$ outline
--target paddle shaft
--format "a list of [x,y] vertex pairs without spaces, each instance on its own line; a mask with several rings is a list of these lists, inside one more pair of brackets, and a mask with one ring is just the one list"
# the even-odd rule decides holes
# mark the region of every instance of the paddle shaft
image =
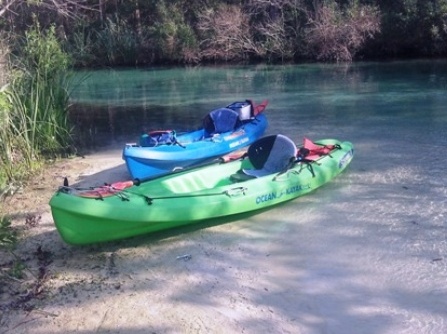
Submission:
[[[134,185],[138,186],[145,182],[160,178],[169,175],[175,174],[194,169],[204,167],[218,163],[225,163],[239,159],[241,159],[245,157],[247,153],[247,150],[243,150],[235,152],[210,160],[208,160],[202,163],[190,166],[191,167],[182,168],[165,173],[161,175],[145,177],[146,178],[136,178],[130,182]],[[124,182],[129,182],[128,180]]]

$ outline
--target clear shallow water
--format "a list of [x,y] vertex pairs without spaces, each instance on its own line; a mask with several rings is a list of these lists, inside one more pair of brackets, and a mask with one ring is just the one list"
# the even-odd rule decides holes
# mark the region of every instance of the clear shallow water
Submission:
[[[257,101],[267,98],[270,102],[267,112],[271,121],[271,132],[287,131],[287,125],[296,133],[309,133],[321,126],[328,126],[323,132],[330,134],[348,126],[360,126],[365,130],[376,130],[384,125],[392,127],[395,123],[403,127],[414,123],[431,128],[442,128],[446,121],[445,107],[447,87],[447,62],[443,61],[363,63],[350,66],[340,65],[256,66],[220,68],[201,67],[188,69],[145,69],[113,70],[77,73],[81,77],[86,77],[74,92],[72,101],[86,114],[104,121],[102,130],[114,129],[116,137],[138,134],[143,125],[150,128],[171,127],[188,129],[200,126],[201,118],[209,111],[235,101],[251,98]],[[432,131],[422,128],[429,137]]]
[[[447,197],[446,158],[447,136],[447,61],[417,61],[405,62],[355,64],[349,67],[338,65],[263,66],[216,68],[97,71],[75,91],[74,101],[86,112],[104,120],[106,129],[113,129],[117,143],[135,140],[142,122],[149,128],[167,128],[186,129],[196,126],[207,111],[248,97],[258,101],[267,98],[270,102],[266,110],[270,123],[268,133],[284,133],[299,143],[304,135],[312,139],[333,138],[352,141],[356,149],[356,155],[349,169],[337,179],[310,195],[247,219],[179,236],[195,252],[197,243],[208,256],[202,257],[204,274],[211,280],[217,274],[222,280],[240,280],[241,289],[245,292],[245,304],[267,313],[262,325],[271,332],[328,333],[447,333]],[[224,284],[217,290],[212,290],[211,298],[223,301],[229,293]],[[231,249],[237,249],[242,253],[239,266],[230,268],[225,264],[233,261]],[[252,316],[248,306],[239,310],[240,318]],[[194,302],[206,305],[210,296],[197,296]],[[226,318],[220,313],[214,313],[215,318],[225,322]],[[253,267],[259,272],[253,277]],[[156,247],[169,247],[165,244]]]

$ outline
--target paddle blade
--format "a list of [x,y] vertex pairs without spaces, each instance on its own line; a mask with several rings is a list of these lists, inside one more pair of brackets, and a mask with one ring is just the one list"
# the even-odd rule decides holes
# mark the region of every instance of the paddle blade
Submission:
[[121,191],[134,185],[134,181],[120,181],[114,183],[110,185],[106,185],[92,188],[90,189],[77,189],[73,192],[76,196],[89,198],[100,199],[105,197],[109,197],[121,192]]
[[268,104],[268,100],[264,100],[264,101],[257,105],[253,107],[253,111],[254,115],[255,116],[259,114],[263,111],[264,111]]
[[329,154],[332,150],[336,148],[336,145],[323,145],[315,143],[311,140],[305,137],[304,136],[304,140],[302,149],[307,150],[306,154],[304,158],[307,160],[313,161],[317,160],[323,156]]
[[115,182],[110,185],[110,187],[114,188],[116,190],[123,190],[134,185],[134,181],[128,180],[130,181],[123,181]]
[[236,151],[223,156],[220,158],[222,162],[226,163],[232,161],[236,160],[241,159],[246,156],[247,152],[247,149],[243,149]]
[[[143,182],[155,179],[163,176],[156,176],[141,180],[139,179],[124,181],[120,181],[89,189],[77,189],[75,193],[78,196],[82,197],[99,199],[115,195],[124,190],[135,185],[138,186]],[[204,164],[202,166],[210,165],[219,162],[224,163],[236,160],[245,157],[247,153],[247,149],[243,149],[230,153],[212,161]],[[171,175],[188,169],[186,169],[182,169],[178,171],[174,171]],[[201,166],[194,166],[190,169],[196,168]]]

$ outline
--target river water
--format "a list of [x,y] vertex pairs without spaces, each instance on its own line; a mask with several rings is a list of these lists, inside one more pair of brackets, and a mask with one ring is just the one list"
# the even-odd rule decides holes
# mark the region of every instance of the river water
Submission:
[[[186,234],[181,238],[203,242],[203,233],[214,234],[225,231],[227,236],[213,241],[213,248],[242,249],[238,274],[246,279],[240,281],[252,308],[264,309],[267,315],[262,320],[266,332],[319,333],[447,333],[447,327],[447,90],[447,60],[376,63],[357,63],[349,66],[316,64],[272,66],[215,67],[107,70],[77,73],[86,78],[74,91],[73,101],[77,107],[77,119],[98,132],[107,132],[116,144],[135,141],[142,128],[187,130],[199,126],[202,117],[210,110],[249,98],[259,102],[268,98],[269,104],[265,112],[269,120],[268,134],[283,133],[299,143],[305,135],[311,139],[332,138],[351,141],[355,147],[355,156],[349,168],[331,183],[309,195],[244,220]],[[255,269],[258,274],[249,276],[247,268]],[[225,263],[226,255],[220,252],[220,264]],[[226,318],[219,312],[218,320],[224,322]],[[241,314],[251,314],[247,307]],[[239,316],[229,315],[234,322]],[[228,269],[227,273],[235,273],[235,269]]]

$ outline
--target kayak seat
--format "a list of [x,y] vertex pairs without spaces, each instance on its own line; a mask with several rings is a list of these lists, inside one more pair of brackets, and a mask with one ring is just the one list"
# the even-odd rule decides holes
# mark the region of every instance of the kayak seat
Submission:
[[293,141],[289,138],[281,134],[277,134],[264,137],[259,139],[249,146],[247,153],[249,161],[253,165],[254,169],[242,169],[231,176],[231,181],[238,182],[284,171],[295,161],[296,151],[296,147]]
[[239,116],[237,112],[231,109],[227,108],[220,108],[212,111],[205,116],[203,120],[204,136],[206,138],[211,137],[215,134],[227,132],[234,130],[238,124]]

